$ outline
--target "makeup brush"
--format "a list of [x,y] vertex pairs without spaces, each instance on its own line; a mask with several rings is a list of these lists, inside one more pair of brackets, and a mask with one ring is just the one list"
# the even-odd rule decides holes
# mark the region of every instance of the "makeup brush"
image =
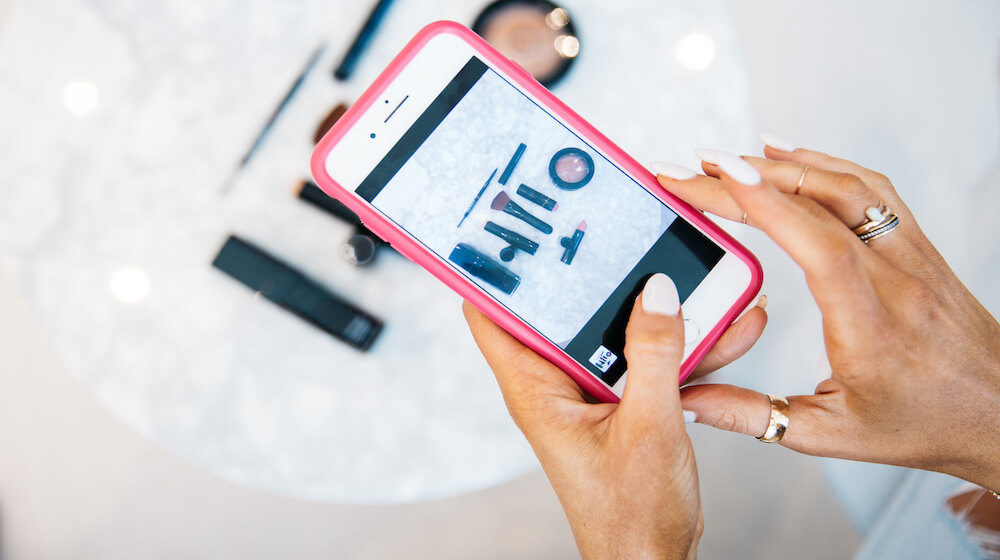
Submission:
[[549,224],[529,213],[519,205],[511,200],[509,195],[505,191],[501,191],[494,199],[490,206],[494,210],[500,210],[521,220],[533,227],[546,234],[552,233],[553,229]]
[[572,235],[572,237],[562,237],[560,243],[565,249],[560,262],[570,265],[582,240],[588,224],[582,220]]

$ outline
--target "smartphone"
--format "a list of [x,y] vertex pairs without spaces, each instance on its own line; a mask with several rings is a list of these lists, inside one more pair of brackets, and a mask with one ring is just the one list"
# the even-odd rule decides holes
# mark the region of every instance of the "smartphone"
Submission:
[[460,23],[436,22],[421,30],[320,142],[312,158],[312,171],[318,186],[353,210],[369,229],[409,259],[425,268],[521,341],[572,376],[584,390],[600,401],[617,402],[627,381],[627,363],[623,356],[625,324],[647,278],[658,271],[669,275],[678,288],[685,320],[685,355],[681,373],[682,382],[728,326],[755,298],[762,283],[762,270],[753,255],[703,215],[661,188],[654,176],[556,98],[525,71]]

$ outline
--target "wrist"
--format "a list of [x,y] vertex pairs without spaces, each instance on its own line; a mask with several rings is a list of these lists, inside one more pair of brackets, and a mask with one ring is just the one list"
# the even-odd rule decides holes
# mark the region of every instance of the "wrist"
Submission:
[[[635,531],[625,531],[614,534],[601,534],[585,530],[588,538],[577,538],[577,545],[583,560],[678,560],[693,559],[703,531],[703,517],[699,511],[697,523],[692,526],[662,528],[657,534],[642,533]],[[584,536],[574,528],[574,535]]]

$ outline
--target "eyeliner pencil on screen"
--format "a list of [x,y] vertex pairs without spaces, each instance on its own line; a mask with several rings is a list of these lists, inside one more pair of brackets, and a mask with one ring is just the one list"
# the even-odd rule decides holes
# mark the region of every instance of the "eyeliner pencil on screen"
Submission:
[[490,184],[497,173],[498,169],[495,169],[486,182],[482,187],[465,213],[459,223],[457,227],[461,227],[462,224],[469,215],[484,193]]

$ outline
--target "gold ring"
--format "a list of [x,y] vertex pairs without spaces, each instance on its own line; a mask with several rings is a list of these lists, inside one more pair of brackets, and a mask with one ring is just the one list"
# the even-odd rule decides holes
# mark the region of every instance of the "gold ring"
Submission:
[[900,222],[898,216],[891,212],[882,223],[876,227],[869,230],[862,234],[858,234],[859,239],[865,243],[868,244],[871,240],[889,233],[898,226]]
[[876,206],[868,207],[865,211],[866,221],[851,231],[860,238],[859,239],[867,244],[872,239],[879,237],[888,233],[894,229],[899,225],[900,221],[897,215],[881,202]]
[[793,194],[798,195],[803,186],[807,173],[811,167],[807,165],[804,167],[798,180],[796,188]]
[[785,433],[789,424],[789,401],[784,397],[769,394],[768,397],[770,402],[771,412],[769,423],[763,435],[757,438],[760,441],[766,443],[777,443],[781,440]]
[[741,221],[745,226],[747,223],[747,217],[748,217],[746,212],[744,212],[742,217]]

